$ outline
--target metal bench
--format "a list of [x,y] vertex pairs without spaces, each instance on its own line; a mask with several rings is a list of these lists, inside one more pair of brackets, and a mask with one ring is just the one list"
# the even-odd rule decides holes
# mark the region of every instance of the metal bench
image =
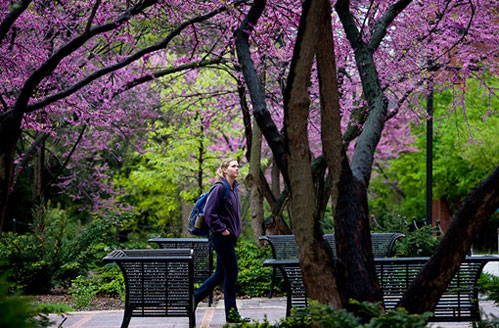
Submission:
[[[450,284],[433,310],[434,315],[429,321],[442,322],[479,321],[480,317],[478,302],[478,292],[476,284],[484,266],[489,261],[499,261],[499,256],[488,255],[466,257]],[[407,258],[374,258],[378,280],[383,293],[383,302],[387,310],[395,308],[405,291],[430,257],[409,257]],[[308,305],[298,260],[277,260],[271,259],[265,261],[263,265],[277,267],[283,270],[288,290],[286,315],[289,316],[291,307],[302,308]]]
[[123,273],[126,289],[125,309],[121,328],[127,328],[132,317],[189,317],[189,328],[195,327],[195,320],[193,290],[193,251],[189,249],[173,249],[169,250],[163,249],[147,249],[143,250],[114,250],[102,259],[106,262],[116,262]]
[[[201,284],[213,274],[213,252],[210,246],[207,238],[152,238],[147,241],[158,244],[161,249],[193,249],[194,253],[193,257],[194,267],[194,283]],[[213,299],[213,295],[209,296],[208,306],[211,306]]]
[[[267,241],[272,250],[273,258],[277,260],[294,260],[298,259],[298,250],[294,235],[269,235],[267,236],[259,236],[259,239]],[[393,255],[393,248],[396,241],[401,238],[405,238],[405,235],[400,233],[371,233],[371,240],[374,258],[383,257],[389,257]],[[282,278],[282,273],[278,268],[274,267],[273,270],[269,296],[271,298],[273,293],[273,289],[276,278]],[[324,236],[332,250],[334,256],[336,256],[336,247],[334,234],[325,234]]]

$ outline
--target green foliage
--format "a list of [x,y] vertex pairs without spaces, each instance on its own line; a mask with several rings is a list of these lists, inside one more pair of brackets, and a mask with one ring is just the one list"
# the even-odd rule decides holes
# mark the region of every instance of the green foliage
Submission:
[[46,313],[64,314],[67,312],[72,312],[77,311],[72,307],[64,303],[32,303],[32,306],[36,308],[34,309],[39,312]]
[[[450,90],[441,93],[435,92],[434,109],[433,166],[433,199],[445,199],[452,212],[456,207],[479,182],[490,174],[497,165],[499,156],[499,144],[495,141],[499,133],[499,116],[491,114],[490,108],[499,108],[499,98],[495,97],[490,99],[483,97],[484,91],[478,80],[468,80],[465,94],[454,93]],[[371,211],[378,218],[390,213],[395,213],[409,217],[425,217],[426,159],[426,125],[412,126],[412,134],[415,138],[414,146],[417,151],[401,153],[395,158],[387,162],[380,162],[378,167],[374,168],[369,190],[369,203]],[[499,87],[499,80],[495,77],[484,77],[493,87]],[[453,101],[459,102],[462,96],[467,111],[453,105]]]
[[117,265],[115,263],[109,264],[99,269],[99,274],[92,276],[97,289],[97,293],[100,294],[112,297],[119,295],[124,303],[125,299],[125,285],[124,278],[121,271]]
[[12,233],[4,233],[0,242],[0,257],[6,260],[0,267],[0,273],[10,269],[9,280],[13,289],[22,289],[25,294],[35,294],[46,293],[55,285],[62,284],[85,272],[94,263],[102,257],[106,238],[110,225],[105,221],[96,219],[79,233],[78,228],[67,216],[65,211],[58,207],[54,207],[49,203],[35,208],[34,212],[34,222],[31,228],[33,232],[20,235]]
[[73,298],[77,307],[81,309],[88,307],[91,301],[97,293],[97,290],[92,280],[79,276],[74,280],[72,280],[72,284],[69,291]]
[[483,272],[477,282],[477,287],[479,291],[486,294],[488,300],[493,300],[497,306],[499,303],[499,277]]
[[[115,184],[123,189],[127,196],[120,198],[120,202],[132,205],[138,211],[129,218],[131,228],[138,225],[151,225],[164,236],[178,237],[182,229],[182,201],[193,203],[198,196],[209,189],[220,161],[226,155],[224,150],[213,150],[214,146],[227,149],[225,137],[229,140],[243,140],[244,133],[239,112],[233,113],[217,110],[223,106],[216,99],[208,97],[211,88],[231,84],[232,77],[222,71],[202,70],[192,74],[175,74],[168,77],[168,88],[161,88],[162,105],[161,111],[165,120],[157,120],[151,127],[145,153],[129,154],[120,173],[114,177]],[[241,157],[244,150],[240,145],[231,145],[235,151],[230,156]],[[181,103],[177,95],[183,95]],[[246,175],[243,168],[241,176]],[[196,115],[190,115],[195,111]]]
[[97,294],[109,297],[121,296],[120,297],[124,303],[126,292],[124,278],[118,266],[114,263],[99,267],[98,271],[93,272],[85,277],[79,276],[74,280],[72,281],[72,285],[69,291],[73,297],[78,308],[87,308],[93,298]]
[[49,327],[54,323],[48,319],[49,312],[47,307],[34,305],[30,305],[30,299],[26,297],[22,297],[17,294],[8,295],[8,291],[9,287],[6,278],[6,274],[3,274],[0,278],[0,327],[5,328],[24,328]]
[[[271,280],[272,272],[272,267],[263,267],[263,259],[270,258],[272,257],[271,251],[269,247],[258,248],[255,244],[253,240],[248,239],[246,240],[242,239],[238,241],[236,249],[238,260],[239,270],[237,286],[237,292],[240,294],[248,295],[253,297],[262,296],[269,292]],[[281,284],[273,287],[276,292],[280,292],[282,288]]]
[[270,324],[266,318],[263,323],[257,322],[253,323],[231,324],[230,327],[279,328],[305,328],[312,327],[335,328],[424,328],[432,314],[430,311],[420,315],[410,314],[403,308],[399,308],[383,313],[377,304],[352,301],[359,310],[359,317],[344,309],[337,310],[330,306],[320,304],[315,301],[311,301],[309,307],[300,311],[292,310],[291,316],[281,319],[279,323],[275,324]]
[[485,318],[477,322],[473,322],[472,325],[473,328],[499,328],[499,318],[493,315],[490,316],[486,315],[485,314]]
[[395,256],[402,257],[410,257],[427,256],[431,256],[440,242],[439,238],[435,236],[435,228],[430,226],[424,226],[419,229],[412,232],[406,232],[406,237],[401,240],[397,241],[394,247]]

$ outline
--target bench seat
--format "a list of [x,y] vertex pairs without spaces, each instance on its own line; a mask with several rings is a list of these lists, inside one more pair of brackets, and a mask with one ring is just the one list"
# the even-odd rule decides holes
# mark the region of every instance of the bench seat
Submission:
[[189,249],[175,249],[165,250],[144,249],[144,250],[114,250],[102,259],[106,262],[116,262],[120,268],[124,276],[126,291],[124,317],[120,328],[127,328],[132,317],[189,317],[189,328],[195,327],[195,320],[193,290],[193,251]]
[[[478,302],[478,292],[476,284],[485,264],[489,261],[499,261],[499,256],[494,255],[466,257],[446,290],[433,310],[434,315],[429,321],[444,322],[479,321],[480,317]],[[383,293],[383,302],[387,310],[394,309],[411,283],[430,257],[408,257],[406,258],[374,258],[378,280]],[[265,260],[264,265],[279,268],[283,271],[287,287],[287,308],[286,315],[289,316],[291,307],[302,308],[308,305],[298,260],[288,260],[282,261],[271,259]]]

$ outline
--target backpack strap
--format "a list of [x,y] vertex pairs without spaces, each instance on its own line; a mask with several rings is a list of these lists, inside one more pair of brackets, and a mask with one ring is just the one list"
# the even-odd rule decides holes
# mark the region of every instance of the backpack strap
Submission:
[[227,200],[229,199],[229,196],[230,188],[227,182],[228,181],[223,180],[219,181],[222,182],[224,184],[225,188],[225,190],[224,199]]

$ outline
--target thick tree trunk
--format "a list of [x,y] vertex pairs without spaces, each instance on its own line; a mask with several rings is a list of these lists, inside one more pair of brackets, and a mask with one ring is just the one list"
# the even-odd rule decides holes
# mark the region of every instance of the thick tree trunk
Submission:
[[22,114],[18,111],[9,111],[0,116],[0,197],[0,239],[2,234],[8,202],[8,198],[11,190],[13,175],[13,166],[15,150],[15,146],[21,134],[21,124]]
[[[338,191],[338,199],[334,215],[335,221],[335,234],[338,260],[337,265],[338,284],[344,302],[351,298],[361,301],[377,302],[382,300],[382,294],[377,281],[373,256],[367,210],[367,194],[365,184],[354,177],[348,164],[348,160],[345,155],[343,161],[342,174],[340,179]],[[352,305],[345,304],[349,309]]]
[[348,300],[352,298],[361,301],[381,301],[382,294],[376,280],[367,217],[367,197],[365,188],[353,178],[344,149],[340,123],[339,97],[336,76],[336,68],[331,23],[331,10],[329,6],[324,10],[320,33],[321,42],[317,43],[317,59],[321,101],[321,135],[323,147],[330,174],[333,202],[336,206],[334,216],[338,255],[339,260],[337,281],[340,291],[343,307],[352,308]]
[[483,228],[490,217],[499,207],[499,165],[487,178],[481,181],[469,195],[458,212],[453,219],[450,227],[444,236],[434,254],[415,279],[398,305],[404,307],[411,313],[421,313],[432,310],[447,287],[470,248],[473,241],[479,230]]
[[308,86],[310,82],[311,70],[317,45],[319,41],[318,32],[321,25],[323,15],[328,13],[329,1],[322,0],[320,1],[307,1],[303,2],[303,8],[287,85],[284,96],[285,119],[284,123],[288,143],[289,155],[288,165],[291,196],[291,212],[294,219],[292,223],[293,230],[299,250],[299,260],[307,296],[324,304],[329,304],[337,308],[341,308],[342,304],[333,271],[332,255],[323,237],[318,216],[318,208],[314,188],[308,139],[308,123],[309,103]]

